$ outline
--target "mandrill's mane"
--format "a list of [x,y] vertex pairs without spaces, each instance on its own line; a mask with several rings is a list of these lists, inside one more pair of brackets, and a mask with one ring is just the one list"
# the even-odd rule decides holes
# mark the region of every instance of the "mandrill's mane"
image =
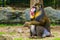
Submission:
[[36,21],[38,21],[42,19],[44,17],[45,13],[43,8],[41,4],[41,7],[38,12],[36,9],[37,12],[34,13],[34,17]]

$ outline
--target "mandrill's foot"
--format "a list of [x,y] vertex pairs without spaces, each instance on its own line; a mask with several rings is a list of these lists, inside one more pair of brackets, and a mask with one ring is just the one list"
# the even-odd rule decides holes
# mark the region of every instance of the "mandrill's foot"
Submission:
[[29,36],[29,38],[34,38],[34,36]]
[[46,37],[53,37],[55,36],[51,34]]
[[38,37],[36,36],[31,36],[28,38],[32,38],[33,40],[33,38],[36,39]]

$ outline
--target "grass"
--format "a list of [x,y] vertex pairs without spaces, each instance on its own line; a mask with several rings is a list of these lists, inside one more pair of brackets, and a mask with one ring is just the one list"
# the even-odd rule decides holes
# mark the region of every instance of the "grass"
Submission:
[[57,24],[54,23],[50,24],[50,26],[60,26],[60,24]]
[[23,38],[14,38],[14,40],[23,40]]
[[12,32],[8,33],[4,32],[0,32],[0,35],[7,34],[11,35],[15,35],[16,33],[17,32]]
[[19,37],[21,38],[14,38],[14,40],[60,40],[60,38],[57,37],[53,38],[47,38],[39,39],[35,39],[25,38]]
[[0,24],[0,27],[12,26],[23,26],[23,24]]
[[0,35],[5,34],[7,33],[5,32],[0,32]]
[[56,26],[56,24],[52,23],[51,26]]
[[17,32],[11,32],[8,34],[13,35],[17,34],[15,33]]
[[60,40],[60,38],[55,38],[52,40]]
[[19,37],[21,38],[14,38],[14,40],[32,40],[34,39],[25,38]]
[[[14,38],[14,40],[60,40],[60,38],[58,37],[50,38],[49,36],[49,38],[37,39],[33,39],[20,37],[21,38]],[[12,26],[23,26],[23,24],[0,24],[0,27]],[[11,35],[15,35],[17,33],[13,32],[8,33]],[[4,34],[8,34],[5,32],[0,32],[0,35]],[[60,35],[59,34],[55,32],[53,34],[56,36]],[[52,26],[56,26],[56,24],[51,24]]]
[[[50,38],[50,37],[49,38],[43,38],[43,39],[30,39],[30,38],[23,38],[24,37],[14,38],[14,40],[60,40],[60,38],[59,37]],[[9,33],[10,35],[15,35],[16,33],[13,32]],[[0,32],[0,35],[2,35],[2,34],[7,34],[5,32]],[[57,33],[53,34],[57,36],[58,35]],[[57,34],[57,35],[56,34]]]
[[56,36],[60,35],[56,32],[52,33]]
[[[0,27],[12,26],[23,26],[23,24],[18,24],[20,23],[16,24],[11,24],[7,23],[9,24],[2,24],[4,23],[0,24]],[[52,23],[51,26],[57,26],[57,24]]]

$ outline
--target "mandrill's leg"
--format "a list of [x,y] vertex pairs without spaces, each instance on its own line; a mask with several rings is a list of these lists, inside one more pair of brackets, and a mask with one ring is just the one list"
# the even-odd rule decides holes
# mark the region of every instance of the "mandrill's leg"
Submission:
[[50,22],[45,22],[45,23],[44,27],[49,31],[47,32],[51,32],[50,26]]
[[51,35],[47,35],[47,37],[53,37],[55,36],[51,34],[50,23],[48,22],[46,22],[44,27],[45,27],[50,34]]
[[41,38],[44,31],[44,28],[41,26],[36,26],[37,37]]
[[36,30],[35,25],[31,25],[30,28],[30,34],[31,38],[32,36],[36,36]]

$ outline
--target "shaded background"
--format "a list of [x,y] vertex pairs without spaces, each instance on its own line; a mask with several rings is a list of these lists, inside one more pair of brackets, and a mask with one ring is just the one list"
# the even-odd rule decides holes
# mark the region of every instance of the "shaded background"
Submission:
[[[3,5],[6,6],[6,5],[9,5],[12,6],[14,5],[17,6],[17,7],[20,6],[20,7],[29,7],[30,6],[30,0],[0,0],[0,6],[1,6]],[[44,7],[50,6],[56,9],[60,8],[60,5],[59,2],[60,2],[60,0],[43,0],[44,3]],[[20,5],[19,4],[20,4]],[[21,5],[21,6],[20,6]]]
[[[8,23],[8,22],[13,23],[11,22],[16,23],[24,23],[25,21],[29,21],[30,19],[29,13],[30,9],[30,0],[0,0],[0,23],[4,22],[5,24],[5,22]],[[60,0],[41,0],[43,1],[44,9],[50,19],[54,22],[60,23],[60,17],[59,19],[60,15],[60,2],[59,4]],[[57,9],[58,9],[58,10],[57,11]],[[56,21],[57,20],[59,21]]]

